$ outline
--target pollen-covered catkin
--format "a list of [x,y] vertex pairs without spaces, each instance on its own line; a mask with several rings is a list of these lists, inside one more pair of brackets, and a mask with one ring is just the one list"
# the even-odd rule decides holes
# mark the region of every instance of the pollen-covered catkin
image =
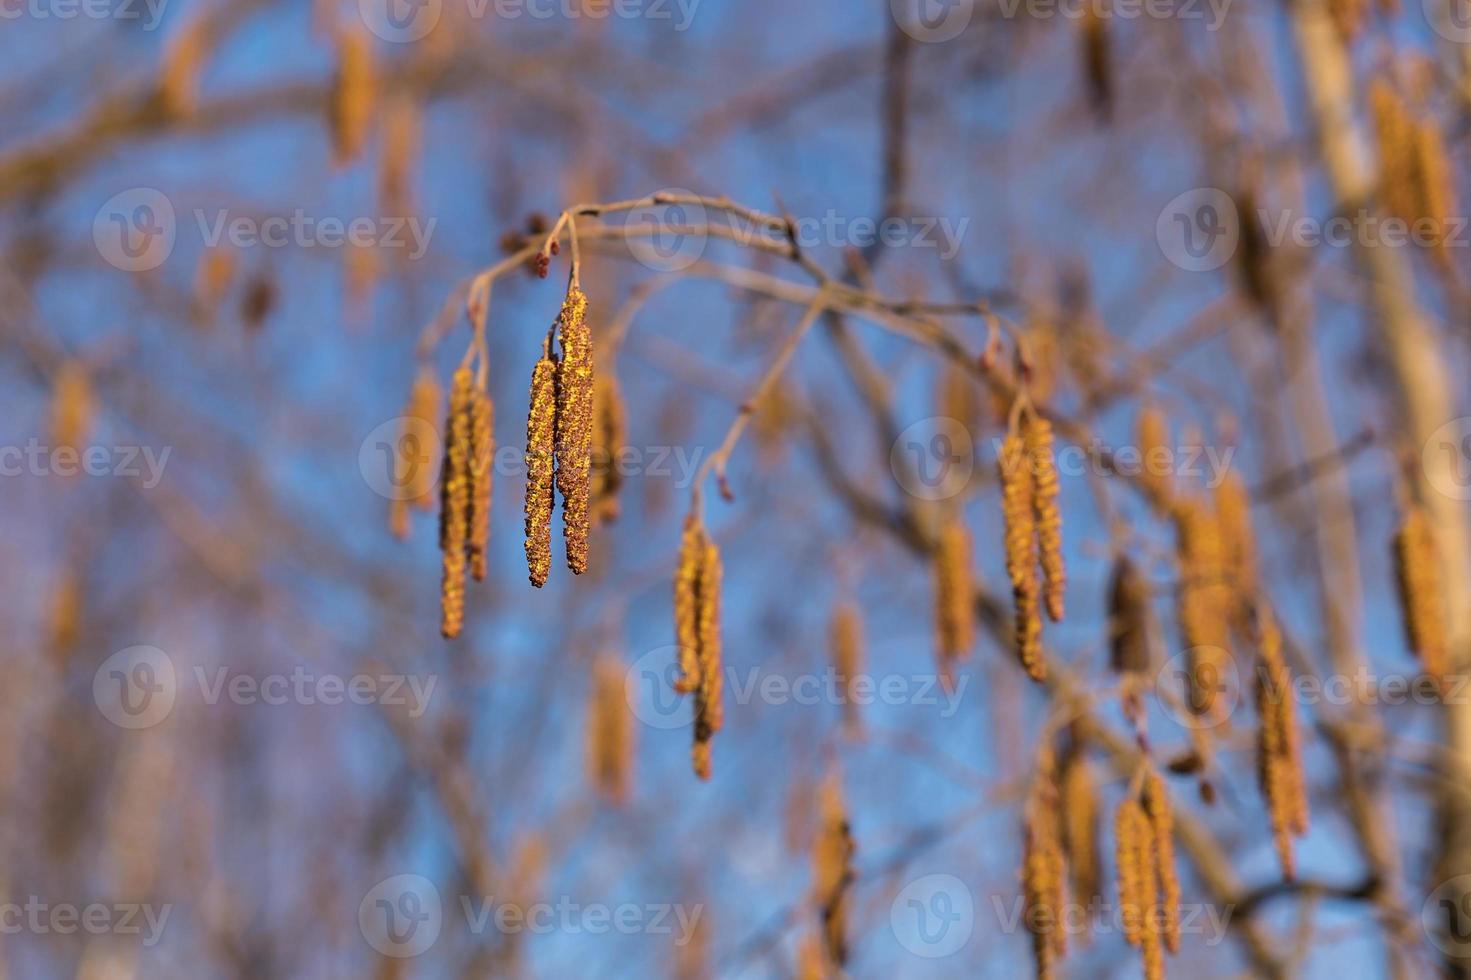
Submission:
[[1102,896],[1102,876],[1098,838],[1099,804],[1093,774],[1084,753],[1074,749],[1061,761],[1058,780],[1064,851],[1072,890],[1072,900],[1075,905],[1092,908],[1094,899]]
[[1174,496],[1172,474],[1169,467],[1159,465],[1168,452],[1169,428],[1163,412],[1153,403],[1144,405],[1137,416],[1135,437],[1141,460],[1139,483],[1145,495],[1155,507],[1164,509],[1169,506]]
[[550,534],[553,508],[554,436],[556,424],[556,362],[550,353],[545,352],[534,368],[531,381],[525,456],[527,475],[524,510],[525,516],[525,549],[531,583],[537,587],[543,586],[549,574],[551,561]]
[[674,682],[675,690],[680,693],[692,693],[699,686],[699,578],[705,552],[704,528],[693,515],[685,520],[674,581],[674,615],[679,675]]
[[1156,901],[1158,873],[1154,835],[1144,808],[1131,796],[1120,805],[1116,818],[1116,835],[1120,912],[1128,942],[1141,949],[1146,980],[1160,980],[1163,976],[1163,954],[1160,931],[1154,915]]
[[955,663],[968,657],[974,645],[973,585],[971,539],[965,524],[957,517],[948,521],[941,529],[934,561],[936,593],[936,625],[937,645],[942,673],[949,678]]
[[1115,672],[1145,674],[1150,670],[1150,655],[1151,608],[1148,584],[1135,564],[1125,555],[1120,555],[1115,563],[1111,577],[1109,601],[1109,635],[1111,651],[1111,667]]
[[1057,791],[1049,763],[1039,778],[1040,784],[1027,808],[1022,871],[1026,926],[1032,935],[1036,974],[1040,980],[1051,978],[1054,965],[1066,954],[1065,893],[1067,870],[1062,843]]
[[476,581],[484,580],[487,573],[487,546],[489,534],[493,476],[492,462],[494,453],[494,409],[488,393],[478,385],[473,391],[470,414],[471,426],[471,445],[469,517],[470,531],[468,550],[471,573]]
[[80,360],[70,360],[61,364],[54,377],[52,399],[50,409],[50,437],[54,447],[67,447],[77,451],[88,440],[96,408],[96,400],[87,368]]
[[1033,475],[1033,506],[1043,578],[1043,592],[1047,614],[1055,623],[1063,619],[1066,575],[1062,549],[1060,509],[1058,504],[1059,480],[1057,467],[1053,452],[1053,435],[1050,420],[1029,414],[1023,430],[1026,448]]
[[559,317],[561,356],[557,372],[556,397],[556,483],[561,495],[567,563],[575,575],[587,571],[591,500],[590,487],[591,454],[594,423],[594,373],[590,331],[587,322],[587,297],[576,285],[570,287]]
[[823,950],[829,967],[839,969],[846,965],[848,956],[847,928],[850,890],[855,878],[853,863],[855,847],[838,777],[835,772],[825,780],[819,794],[819,820],[813,846],[813,900],[822,924]]
[[[423,451],[422,440],[427,431],[437,425],[441,416],[442,390],[431,369],[423,368],[417,375],[409,396],[401,439],[410,440],[402,444],[404,452],[418,452]],[[429,510],[433,507],[435,474],[431,461],[416,459],[409,461],[409,501],[421,510]]]
[[860,681],[859,675],[863,668],[863,622],[858,608],[852,602],[844,602],[834,607],[829,627],[832,663],[840,693],[844,728],[850,734],[856,733],[860,727],[856,686]]
[[1195,497],[1178,501],[1175,507],[1177,552],[1180,574],[1177,615],[1188,660],[1188,698],[1191,711],[1213,723],[1221,719],[1225,701],[1217,697],[1230,668],[1229,629],[1232,593],[1224,564],[1221,528],[1212,509]]
[[1046,666],[1041,654],[1039,598],[1040,589],[1033,503],[1034,487],[1033,474],[1022,437],[1013,432],[1004,439],[998,459],[1002,498],[1006,568],[1012,587],[1014,602],[1016,652],[1024,668],[1034,680],[1041,681],[1046,678]]
[[610,370],[598,372],[595,381],[595,420],[592,456],[592,494],[593,520],[600,524],[616,521],[620,513],[619,492],[623,483],[619,460],[623,451],[626,435],[625,408],[616,378]]
[[1425,672],[1438,683],[1442,683],[1448,670],[1448,643],[1439,551],[1429,516],[1421,506],[1413,504],[1407,508],[1394,542],[1396,580],[1401,606],[1407,644],[1420,660]]
[[1250,502],[1245,485],[1239,473],[1233,469],[1218,484],[1215,491],[1215,505],[1224,551],[1224,561],[1233,585],[1239,594],[1249,596],[1255,593],[1255,541],[1250,518]]
[[441,487],[440,544],[442,555],[442,635],[448,639],[460,634],[463,622],[470,480],[472,377],[469,368],[460,368],[454,375],[445,429],[446,439]]
[[621,805],[627,798],[631,780],[634,728],[625,697],[625,669],[616,657],[608,655],[598,658],[593,667],[593,684],[588,706],[586,755],[589,778],[598,792],[613,805]]
[[1163,779],[1157,772],[1151,771],[1144,782],[1143,803],[1152,833],[1158,877],[1158,899],[1161,910],[1159,922],[1166,948],[1172,953],[1178,953],[1180,941],[1180,927],[1179,906],[1181,894],[1178,876],[1176,871],[1173,832],[1173,808]]
[[696,773],[701,779],[709,779],[712,771],[711,752],[713,737],[723,726],[723,674],[720,635],[720,594],[722,575],[721,559],[716,545],[706,536],[698,583],[697,598],[697,627],[699,647],[699,685],[695,694],[693,762]]
[[1291,838],[1306,833],[1309,819],[1308,804],[1301,762],[1301,751],[1294,704],[1290,690],[1290,678],[1281,649],[1281,636],[1272,613],[1260,607],[1257,617],[1257,641],[1260,660],[1256,698],[1260,726],[1257,763],[1259,784],[1268,806],[1274,841],[1285,878],[1292,879],[1295,869]]
[[366,142],[377,97],[377,86],[372,47],[366,32],[360,29],[343,27],[337,37],[337,66],[330,102],[330,121],[336,162],[340,165],[352,162],[360,153]]

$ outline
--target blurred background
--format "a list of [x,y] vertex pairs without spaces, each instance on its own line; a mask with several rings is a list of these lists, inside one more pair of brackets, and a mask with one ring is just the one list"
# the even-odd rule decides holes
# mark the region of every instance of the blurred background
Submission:
[[[1019,884],[1025,807],[1054,745],[1081,761],[1067,955],[1055,976],[1133,976],[1141,969],[1114,908],[1111,814],[1146,755],[1169,779],[1186,923],[1170,972],[1192,976],[1465,976],[1471,959],[1471,691],[1427,686],[1404,635],[1390,540],[1409,509],[1429,514],[1452,667],[1471,638],[1471,548],[1464,531],[1471,421],[1465,412],[1467,231],[1462,184],[1471,76],[1463,0],[891,0],[320,0],[0,0],[0,471],[0,621],[8,638],[0,709],[0,968],[10,977],[1013,977],[1034,969]],[[1260,598],[1278,614],[1293,674],[1312,824],[1285,879],[1257,779],[1254,651],[1236,637],[1220,726],[1181,708],[1177,539],[1170,511],[1128,465],[1146,411],[1161,419],[1171,492],[1209,500],[1231,473],[1250,494]],[[568,236],[543,280],[526,260],[567,208],[663,194],[722,197],[790,223],[761,226],[718,206],[661,200],[576,220],[599,374],[617,378],[625,420],[616,516],[594,528],[589,572],[567,572],[557,531],[548,586],[527,585],[521,518],[528,378],[567,289]],[[473,337],[464,305],[471,277],[516,255],[496,278],[484,327],[497,450],[487,581],[469,583],[464,634],[441,640],[436,514],[405,503],[414,467],[437,468],[442,426],[406,410],[416,377],[447,384]],[[995,460],[1020,379],[1058,427],[1068,616],[1045,629],[1050,683],[1031,683],[1014,657]],[[725,718],[708,783],[690,772],[690,705],[669,690],[675,651],[671,584],[695,478],[746,406],[753,416],[728,460],[728,500],[705,480],[704,518],[722,552]],[[976,639],[947,688],[937,653],[936,531],[947,519],[970,529]],[[1142,731],[1120,710],[1109,577],[1125,555],[1143,574],[1151,626]],[[773,386],[752,400],[813,299],[813,268],[851,291],[805,331]],[[833,829],[846,823],[853,847],[837,915],[823,895]],[[1425,225],[1409,242],[1384,220]]]

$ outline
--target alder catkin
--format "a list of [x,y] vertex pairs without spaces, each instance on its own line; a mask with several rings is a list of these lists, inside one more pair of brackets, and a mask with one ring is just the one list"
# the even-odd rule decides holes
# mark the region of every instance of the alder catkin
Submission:
[[1224,548],[1224,561],[1234,586],[1240,595],[1254,595],[1256,585],[1255,558],[1255,541],[1250,518],[1250,502],[1245,485],[1238,472],[1231,469],[1217,486],[1215,492],[1215,506]]
[[377,97],[375,71],[372,46],[364,30],[353,28],[341,28],[337,36],[337,65],[330,102],[330,124],[336,161],[340,166],[349,163],[357,158],[366,142]]
[[634,728],[625,696],[625,670],[617,658],[611,655],[601,657],[594,663],[593,684],[588,707],[586,752],[589,778],[598,792],[616,807],[626,801],[631,781]]
[[468,546],[471,574],[477,582],[485,579],[487,572],[487,553],[493,485],[494,427],[494,409],[488,393],[478,386],[473,389],[470,413],[471,427],[471,451],[469,501],[470,536]]
[[1407,643],[1410,649],[1420,660],[1424,671],[1439,684],[1443,682],[1449,668],[1447,631],[1439,551],[1429,516],[1421,506],[1413,504],[1406,508],[1403,521],[1394,539],[1395,573]]
[[588,566],[588,538],[590,526],[590,479],[594,405],[594,375],[590,332],[587,322],[587,298],[580,288],[571,286],[559,316],[561,355],[556,377],[556,484],[561,495],[567,564],[574,574],[585,572]]
[[697,589],[697,626],[699,649],[699,685],[695,693],[693,762],[696,773],[702,780],[711,777],[711,748],[714,734],[723,727],[723,676],[719,610],[722,573],[721,559],[716,545],[706,536]]
[[554,438],[556,423],[556,361],[549,352],[545,351],[534,367],[531,381],[525,456],[527,475],[524,510],[525,516],[525,551],[528,563],[530,582],[537,587],[543,587],[548,577],[551,563],[550,536],[554,499],[553,487],[554,471]]
[[936,634],[941,673],[948,679],[955,663],[968,657],[974,645],[974,632],[972,556],[970,535],[962,520],[957,517],[948,521],[941,529],[934,561],[936,597]]
[[1158,881],[1158,901],[1161,908],[1159,922],[1166,948],[1172,953],[1178,953],[1180,941],[1180,923],[1179,908],[1181,893],[1176,867],[1173,834],[1173,808],[1163,779],[1157,772],[1151,771],[1144,782],[1143,803],[1152,834]]
[[855,847],[838,777],[835,772],[825,780],[819,794],[819,819],[813,847],[813,898],[822,926],[823,951],[829,967],[840,969],[846,965],[848,957],[847,926],[850,890],[855,878],[853,863]]
[[863,625],[859,609],[852,602],[844,602],[834,607],[829,628],[832,663],[842,702],[843,725],[850,735],[857,732],[861,724],[858,708],[856,687],[863,667]]
[[[401,443],[403,453],[422,451],[425,447],[419,444],[424,433],[437,426],[441,416],[442,390],[431,369],[423,368],[418,374],[411,390],[400,439],[413,441]],[[434,503],[435,470],[424,459],[409,460],[409,502],[423,510],[430,510]]]
[[1032,936],[1036,974],[1040,980],[1051,978],[1054,965],[1066,954],[1065,892],[1067,868],[1063,850],[1057,786],[1054,781],[1055,773],[1049,760],[1044,763],[1026,813],[1022,871],[1026,926]]
[[674,682],[675,690],[680,693],[692,693],[699,685],[699,650],[698,595],[700,571],[705,552],[704,529],[693,514],[685,519],[674,582],[674,613],[679,675]]
[[1175,506],[1176,539],[1180,576],[1177,614],[1188,661],[1188,699],[1191,710],[1211,724],[1222,721],[1225,704],[1218,696],[1230,669],[1229,630],[1232,593],[1223,559],[1221,528],[1213,511],[1197,498],[1180,499]]
[[1289,675],[1281,649],[1281,636],[1271,611],[1262,606],[1257,612],[1257,638],[1259,662],[1256,702],[1260,723],[1257,764],[1259,785],[1267,803],[1274,840],[1284,878],[1291,880],[1296,872],[1291,839],[1307,832],[1309,819],[1308,803],[1302,767],[1300,743]]
[[96,400],[87,368],[81,361],[69,360],[62,363],[55,373],[50,411],[50,437],[54,448],[65,447],[78,451],[88,439],[96,409]]
[[1016,653],[1027,673],[1036,681],[1046,680],[1046,666],[1041,653],[1039,597],[1038,553],[1034,519],[1034,480],[1025,445],[1020,435],[1011,432],[1004,440],[998,458],[999,475],[1001,484],[1006,568],[1012,587],[1014,603]]
[[469,368],[460,368],[454,374],[445,428],[446,440],[441,487],[440,542],[442,556],[442,618],[441,631],[444,637],[453,638],[459,635],[463,623],[470,478],[471,409],[473,398],[473,379]]
[[1146,497],[1156,508],[1163,509],[1168,508],[1174,496],[1173,475],[1169,467],[1161,463],[1168,458],[1169,427],[1163,412],[1152,402],[1142,407],[1136,419],[1136,430],[1135,437],[1141,460],[1139,484]]
[[1083,752],[1075,749],[1066,755],[1060,765],[1058,780],[1064,851],[1072,890],[1072,899],[1075,904],[1091,908],[1093,900],[1102,896],[1102,870],[1099,852],[1098,830],[1099,806],[1096,787],[1092,771]]
[[1449,252],[1446,246],[1446,233],[1458,209],[1453,172],[1439,125],[1432,119],[1425,119],[1415,125],[1415,164],[1419,202],[1419,220],[1428,223],[1431,243],[1437,258],[1443,262],[1449,262]]
[[1029,414],[1023,429],[1028,458],[1033,474],[1033,508],[1043,578],[1043,592],[1048,615],[1055,623],[1063,619],[1066,575],[1062,549],[1060,508],[1058,504],[1059,478],[1053,451],[1053,435],[1050,420]]
[[1119,913],[1126,941],[1136,947],[1141,945],[1144,931],[1144,904],[1143,897],[1146,893],[1146,879],[1142,862],[1143,840],[1147,832],[1147,819],[1137,801],[1131,797],[1124,800],[1115,812],[1115,843]]
[[1109,634],[1112,670],[1119,673],[1147,674],[1150,668],[1151,605],[1148,583],[1135,564],[1125,555],[1120,555],[1114,564],[1109,591]]
[[617,520],[621,511],[619,495],[623,480],[619,460],[624,448],[626,433],[625,408],[616,378],[609,370],[597,373],[594,384],[595,402],[595,420],[592,456],[592,518],[597,523],[609,523]]

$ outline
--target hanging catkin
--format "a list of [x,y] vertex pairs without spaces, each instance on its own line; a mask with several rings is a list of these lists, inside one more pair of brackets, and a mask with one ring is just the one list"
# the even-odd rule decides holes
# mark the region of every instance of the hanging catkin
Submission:
[[1035,531],[1033,498],[1034,492],[1033,470],[1022,437],[1012,432],[1004,439],[998,459],[1002,498],[1006,568],[1012,587],[1014,602],[1016,652],[1022,665],[1034,680],[1041,681],[1046,678],[1046,667],[1041,652],[1039,598],[1038,550]]
[[1138,801],[1131,796],[1122,802],[1116,814],[1115,828],[1120,912],[1127,941],[1141,949],[1146,980],[1162,980],[1164,973],[1160,930],[1153,914],[1156,903],[1158,872],[1155,840],[1148,816]]
[[441,487],[440,544],[442,555],[442,635],[448,639],[458,636],[463,625],[466,558],[469,531],[468,514],[470,488],[471,422],[473,395],[473,378],[469,368],[459,368],[453,377],[450,400],[445,427],[446,441]]
[[1176,870],[1173,834],[1173,809],[1164,780],[1157,772],[1151,770],[1145,780],[1142,801],[1151,828],[1158,881],[1158,900],[1161,910],[1158,923],[1162,931],[1164,943],[1169,952],[1178,953],[1180,941],[1180,886]]
[[1026,926],[1032,934],[1036,974],[1039,980],[1050,978],[1056,962],[1066,954],[1065,887],[1067,871],[1061,837],[1057,787],[1053,781],[1054,773],[1050,761],[1044,763],[1027,810],[1022,871]]
[[66,447],[78,451],[88,439],[96,409],[96,400],[87,368],[81,361],[69,360],[59,366],[53,380],[53,391],[50,409],[50,437],[54,448]]
[[1036,526],[1041,566],[1044,578],[1043,591],[1048,616],[1055,622],[1063,620],[1066,575],[1062,551],[1060,508],[1058,504],[1059,480],[1053,449],[1053,435],[1050,420],[1029,413],[1022,430],[1033,477],[1033,509]]
[[470,530],[468,549],[471,572],[475,580],[480,581],[486,577],[487,569],[486,547],[488,542],[492,496],[494,441],[494,409],[488,393],[478,385],[473,391],[470,413],[471,425],[471,447],[469,516]]
[[1191,710],[1211,725],[1223,720],[1224,701],[1218,697],[1230,669],[1229,622],[1232,595],[1225,568],[1220,526],[1213,511],[1196,497],[1178,500],[1175,509],[1177,552],[1180,574],[1177,614],[1188,661],[1188,699]]
[[974,644],[974,616],[972,607],[974,592],[971,563],[972,558],[970,534],[959,516],[948,521],[941,529],[934,562],[936,595],[936,634],[941,674],[948,679],[952,675],[954,663],[968,658]]
[[1271,611],[1261,606],[1257,615],[1259,667],[1256,700],[1260,726],[1257,763],[1259,784],[1268,806],[1274,840],[1285,879],[1292,879],[1295,871],[1291,837],[1306,834],[1309,818],[1308,804],[1302,770],[1300,743],[1289,675],[1281,650],[1281,636]]
[[693,769],[702,780],[711,776],[711,742],[723,723],[723,679],[720,631],[720,595],[722,568],[718,549],[694,514],[686,519],[674,584],[675,623],[680,675],[675,681],[676,692],[694,694],[694,740],[692,750]]
[[[400,439],[411,440],[404,444],[405,451],[421,451],[424,447],[420,444],[424,434],[437,425],[441,417],[442,390],[431,369],[423,367],[417,375],[410,394]],[[432,509],[434,502],[435,470],[422,459],[409,460],[408,495],[411,503],[422,510]]]
[[525,456],[527,475],[524,510],[525,514],[525,548],[531,584],[542,587],[548,578],[551,563],[550,536],[553,507],[554,442],[556,423],[556,361],[546,349],[534,367],[531,381]]
[[604,370],[598,373],[595,379],[595,419],[592,455],[592,517],[595,523],[609,523],[617,520],[620,513],[619,493],[623,478],[618,459],[623,452],[626,435],[625,410],[620,389],[612,372]]
[[330,124],[336,161],[340,166],[349,163],[357,158],[366,142],[377,97],[377,89],[372,47],[365,31],[344,26],[337,35],[337,65],[330,101]]
[[594,664],[592,689],[588,706],[586,754],[589,778],[597,791],[613,805],[621,805],[627,798],[631,781],[634,729],[625,696],[625,669],[616,657],[608,655],[599,658]]
[[590,526],[590,479],[594,405],[594,375],[590,332],[587,323],[587,298],[576,285],[570,287],[559,317],[561,356],[556,377],[556,485],[561,494],[567,565],[576,575],[585,572],[588,566],[588,537]]
[[1098,830],[1099,806],[1093,774],[1083,751],[1076,747],[1062,759],[1058,778],[1064,849],[1074,904],[1092,908],[1094,899],[1102,896],[1102,869],[1099,853]]
[[844,727],[850,735],[855,734],[860,727],[856,689],[863,666],[863,623],[858,609],[852,602],[842,602],[833,609],[829,628],[832,664],[842,700],[842,712]]
[[1172,472],[1169,467],[1161,464],[1162,460],[1168,459],[1169,450],[1169,428],[1163,412],[1152,402],[1142,407],[1136,419],[1136,430],[1135,437],[1141,460],[1139,483],[1141,489],[1152,505],[1161,510],[1169,507],[1174,495]]
[[1233,586],[1240,596],[1249,596],[1255,593],[1255,541],[1250,518],[1250,504],[1246,488],[1238,472],[1231,470],[1218,484],[1215,491],[1215,506],[1223,543],[1225,564]]
[[1151,606],[1148,584],[1133,562],[1125,555],[1120,555],[1114,564],[1109,593],[1109,633],[1112,669],[1119,673],[1147,674],[1150,667]]
[[850,890],[855,878],[853,866],[855,847],[838,777],[834,772],[824,782],[819,794],[819,819],[813,847],[813,901],[822,924],[822,932],[824,957],[830,970],[839,970],[846,965],[848,957],[847,932]]
[[1439,552],[1428,514],[1417,503],[1406,507],[1403,522],[1395,535],[1394,548],[1396,579],[1408,647],[1420,660],[1425,672],[1439,684],[1443,682],[1448,669],[1448,646]]

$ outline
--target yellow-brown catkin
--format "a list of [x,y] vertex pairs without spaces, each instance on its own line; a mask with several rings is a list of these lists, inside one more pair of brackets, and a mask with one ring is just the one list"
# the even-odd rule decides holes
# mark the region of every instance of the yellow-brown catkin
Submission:
[[1290,689],[1290,677],[1282,654],[1280,633],[1270,610],[1259,609],[1257,618],[1259,663],[1256,696],[1260,727],[1257,764],[1259,784],[1267,802],[1275,843],[1284,877],[1290,880],[1296,872],[1291,838],[1306,833],[1309,820],[1308,804],[1302,770],[1300,745],[1295,708]]
[[1408,647],[1418,656],[1426,673],[1438,683],[1442,683],[1448,670],[1448,648],[1439,551],[1428,514],[1420,505],[1410,505],[1406,510],[1403,522],[1395,536],[1394,549],[1396,578]]
[[974,645],[974,616],[973,609],[974,591],[971,562],[972,558],[970,533],[958,517],[949,521],[942,527],[935,556],[936,624],[937,645],[941,672],[947,679],[951,676],[954,664],[968,657]]
[[473,377],[469,368],[460,368],[454,375],[445,429],[446,440],[441,487],[440,541],[443,571],[441,597],[442,603],[441,633],[447,638],[458,637],[463,623],[470,478],[471,434],[471,407],[473,399]]
[[593,684],[588,706],[586,755],[589,778],[597,791],[613,805],[621,805],[627,798],[631,781],[634,729],[625,696],[625,670],[617,657],[605,656],[597,659],[593,669]]
[[408,216],[412,211],[411,191],[412,175],[421,144],[420,108],[417,100],[408,96],[401,96],[389,101],[384,114],[382,149],[378,179],[381,213],[390,216]]
[[813,847],[813,901],[822,924],[823,951],[829,968],[840,968],[846,965],[848,954],[847,926],[849,914],[850,890],[855,879],[853,864],[855,847],[838,777],[835,773],[825,780],[819,794],[819,821]]
[[1127,556],[1121,554],[1116,561],[1111,576],[1109,603],[1109,633],[1112,669],[1119,673],[1147,674],[1150,668],[1151,611],[1149,586],[1143,575]]
[[209,45],[205,18],[196,17],[185,25],[168,44],[164,56],[159,85],[160,96],[165,112],[174,118],[186,118],[192,115],[197,105],[198,80]]
[[1082,751],[1072,751],[1061,761],[1058,779],[1059,807],[1061,818],[1064,849],[1074,903],[1089,908],[1093,900],[1102,896],[1102,867],[1100,858],[1098,833],[1099,803],[1092,771]]
[[1153,912],[1156,902],[1158,874],[1154,836],[1148,817],[1138,801],[1131,797],[1120,804],[1115,823],[1120,913],[1127,941],[1141,949],[1146,980],[1160,980],[1163,976],[1163,954],[1160,931]]
[[96,401],[88,371],[80,361],[73,360],[62,363],[54,376],[50,420],[50,436],[54,448],[66,447],[77,450],[87,441],[96,409]]
[[1039,682],[1046,678],[1046,668],[1041,649],[1041,621],[1039,609],[1040,588],[1033,502],[1034,492],[1033,469],[1030,465],[1022,437],[1014,432],[1004,439],[998,459],[1002,498],[1006,568],[1012,587],[1014,603],[1016,653],[1030,677]]
[[587,322],[587,298],[580,288],[574,286],[569,289],[559,317],[561,357],[557,372],[556,395],[556,483],[562,497],[564,532],[568,567],[577,575],[588,568],[588,537],[590,526],[590,474],[594,419],[594,375],[591,338]]
[[700,669],[699,646],[699,579],[705,552],[705,533],[703,527],[693,514],[685,520],[674,581],[674,613],[679,675],[674,682],[675,691],[686,694],[694,692],[699,686]]
[[1062,551],[1061,520],[1058,496],[1060,488],[1058,473],[1053,451],[1053,433],[1050,421],[1039,416],[1029,415],[1023,429],[1025,445],[1033,471],[1033,507],[1043,579],[1043,593],[1048,616],[1055,622],[1063,620],[1066,574]]
[[1187,694],[1191,711],[1213,723],[1223,720],[1224,702],[1218,695],[1230,668],[1229,627],[1232,594],[1224,561],[1220,526],[1213,511],[1196,498],[1178,500],[1175,509],[1177,552],[1180,574],[1177,615],[1188,659],[1189,682]]
[[1379,164],[1379,200],[1387,213],[1407,221],[1414,221],[1419,211],[1416,174],[1414,123],[1392,83],[1382,76],[1371,79],[1368,88],[1368,98]]
[[471,424],[471,444],[469,517],[470,531],[468,550],[471,573],[476,581],[484,580],[487,573],[487,549],[492,498],[494,441],[494,409],[488,393],[478,385],[473,392],[470,412]]
[[215,317],[235,278],[236,266],[236,251],[223,243],[203,249],[195,274],[194,293],[195,316],[206,324]]
[[[412,436],[412,443],[401,443],[401,453],[423,453],[424,447],[422,441],[430,429],[436,426],[441,416],[442,390],[431,369],[423,368],[417,375],[409,397],[401,439]],[[412,467],[408,475],[410,502],[420,509],[428,510],[433,506],[435,475],[433,467],[420,458],[405,461]]]
[[1215,507],[1223,544],[1225,564],[1233,585],[1240,596],[1249,596],[1255,593],[1256,578],[1255,565],[1255,541],[1250,518],[1250,502],[1244,482],[1237,471],[1231,469],[1216,487],[1215,494]]
[[376,77],[371,44],[364,30],[344,27],[337,36],[337,64],[330,104],[330,122],[336,162],[340,165],[352,162],[360,153],[367,139],[376,100]]
[[843,724],[849,734],[855,734],[861,726],[856,697],[856,689],[863,667],[864,654],[863,623],[859,609],[852,602],[843,602],[835,607],[832,613],[829,629],[832,661],[837,683],[841,688]]
[[723,726],[723,677],[719,614],[722,565],[717,547],[707,536],[699,572],[697,592],[697,627],[699,650],[699,685],[695,693],[693,763],[696,774],[702,779],[709,779],[712,771],[711,752],[713,737]]
[[1420,208],[1419,218],[1428,223],[1432,245],[1438,258],[1444,262],[1449,259],[1446,243],[1446,234],[1457,208],[1453,173],[1440,128],[1433,118],[1419,121],[1415,128],[1415,159]]
[[1151,771],[1144,782],[1143,803],[1152,833],[1158,880],[1158,899],[1161,910],[1158,924],[1162,932],[1164,943],[1169,952],[1178,953],[1180,941],[1180,927],[1179,908],[1181,894],[1175,859],[1173,832],[1173,809],[1164,780],[1157,772]]
[[626,419],[624,403],[616,378],[611,371],[600,371],[595,378],[595,420],[592,456],[592,516],[595,524],[614,522],[620,514],[619,492],[623,481],[619,461],[626,440]]
[[525,517],[525,550],[531,583],[537,587],[543,586],[549,574],[551,561],[550,537],[554,498],[554,437],[556,422],[556,362],[550,354],[545,352],[534,368],[531,381],[525,456],[527,475],[524,509]]
[[1033,800],[1027,812],[1022,869],[1025,924],[1032,936],[1036,975],[1043,980],[1051,977],[1054,966],[1066,954],[1065,887],[1067,871],[1061,840],[1056,790],[1049,776],[1044,776],[1048,784]]
[[1135,437],[1141,460],[1139,484],[1145,495],[1155,507],[1163,509],[1169,506],[1174,497],[1173,472],[1165,461],[1169,459],[1169,427],[1163,412],[1153,403],[1144,405],[1137,416]]

